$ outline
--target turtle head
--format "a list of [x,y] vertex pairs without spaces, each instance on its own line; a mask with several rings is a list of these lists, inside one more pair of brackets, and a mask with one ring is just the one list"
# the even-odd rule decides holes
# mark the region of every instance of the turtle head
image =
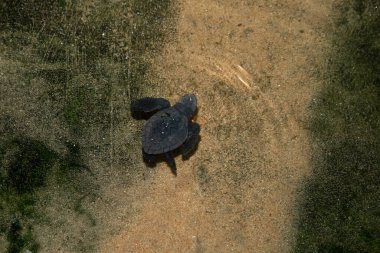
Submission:
[[191,94],[187,94],[187,95],[182,96],[180,100],[179,99],[179,103],[183,104],[187,107],[191,109],[192,114],[194,114],[196,110],[197,104],[197,100],[195,95]]
[[195,113],[197,106],[197,100],[194,94],[187,94],[183,96],[182,96],[178,103],[174,105],[175,108],[187,116],[189,119],[193,117]]

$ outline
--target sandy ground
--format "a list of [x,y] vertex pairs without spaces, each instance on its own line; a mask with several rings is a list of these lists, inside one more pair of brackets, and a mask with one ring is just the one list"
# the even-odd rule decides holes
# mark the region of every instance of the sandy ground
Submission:
[[180,0],[178,4],[178,32],[172,42],[167,44],[161,55],[151,59],[154,67],[151,75],[164,83],[154,87],[149,95],[167,97],[174,103],[182,94],[191,92],[197,95],[199,102],[199,110],[196,120],[201,126],[201,140],[197,152],[186,162],[177,156],[178,176],[174,177],[165,163],[158,164],[155,175],[145,184],[138,184],[126,190],[129,197],[136,193],[139,198],[133,198],[135,208],[139,210],[137,215],[121,224],[122,228],[111,237],[105,237],[101,244],[101,252],[290,252],[293,244],[296,224],[296,201],[302,181],[310,173],[309,158],[309,141],[306,122],[308,104],[319,87],[316,73],[322,59],[321,53],[326,45],[324,33],[331,10],[332,1],[326,0],[267,0],[258,1],[214,0]]

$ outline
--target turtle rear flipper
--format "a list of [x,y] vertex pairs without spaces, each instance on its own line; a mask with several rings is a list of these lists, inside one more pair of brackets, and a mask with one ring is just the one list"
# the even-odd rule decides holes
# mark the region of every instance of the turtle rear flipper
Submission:
[[172,172],[176,177],[177,175],[177,169],[174,157],[172,156],[171,152],[166,152],[165,155],[166,160]]
[[170,103],[168,100],[161,98],[156,98],[148,97],[140,99],[131,102],[131,112],[133,117],[139,119],[146,119],[148,118],[158,111],[161,110],[165,109],[170,107]]
[[149,154],[147,153],[143,150],[142,149],[143,158],[144,162],[148,164],[150,166],[154,166],[156,163],[156,157],[157,159],[156,155]]
[[186,140],[183,144],[181,148],[181,151],[183,158],[187,158],[192,152],[196,147],[199,141],[200,125],[196,123],[191,123],[189,126],[188,135]]

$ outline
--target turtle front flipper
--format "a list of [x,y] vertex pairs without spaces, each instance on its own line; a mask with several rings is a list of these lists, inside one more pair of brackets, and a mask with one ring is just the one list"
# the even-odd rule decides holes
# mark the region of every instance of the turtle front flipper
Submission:
[[161,98],[156,98],[148,97],[140,99],[131,102],[131,112],[133,117],[137,119],[147,119],[153,115],[155,113],[160,110],[162,110],[170,107],[170,103],[168,100]]
[[183,158],[187,158],[192,152],[196,147],[199,141],[200,125],[196,123],[191,123],[189,124],[188,135],[186,140],[183,144],[181,148],[181,151]]
[[177,175],[177,169],[174,157],[172,156],[171,152],[167,152],[166,154],[165,152],[165,157],[168,164],[172,172],[176,177]]

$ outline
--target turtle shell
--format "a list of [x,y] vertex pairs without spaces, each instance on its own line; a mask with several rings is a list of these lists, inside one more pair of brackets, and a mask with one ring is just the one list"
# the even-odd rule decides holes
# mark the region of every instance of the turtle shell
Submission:
[[184,115],[174,108],[170,107],[159,112],[152,116],[146,123],[143,130],[142,142],[144,151],[148,154],[161,154],[177,148],[183,144],[187,137],[188,133],[188,119]]

